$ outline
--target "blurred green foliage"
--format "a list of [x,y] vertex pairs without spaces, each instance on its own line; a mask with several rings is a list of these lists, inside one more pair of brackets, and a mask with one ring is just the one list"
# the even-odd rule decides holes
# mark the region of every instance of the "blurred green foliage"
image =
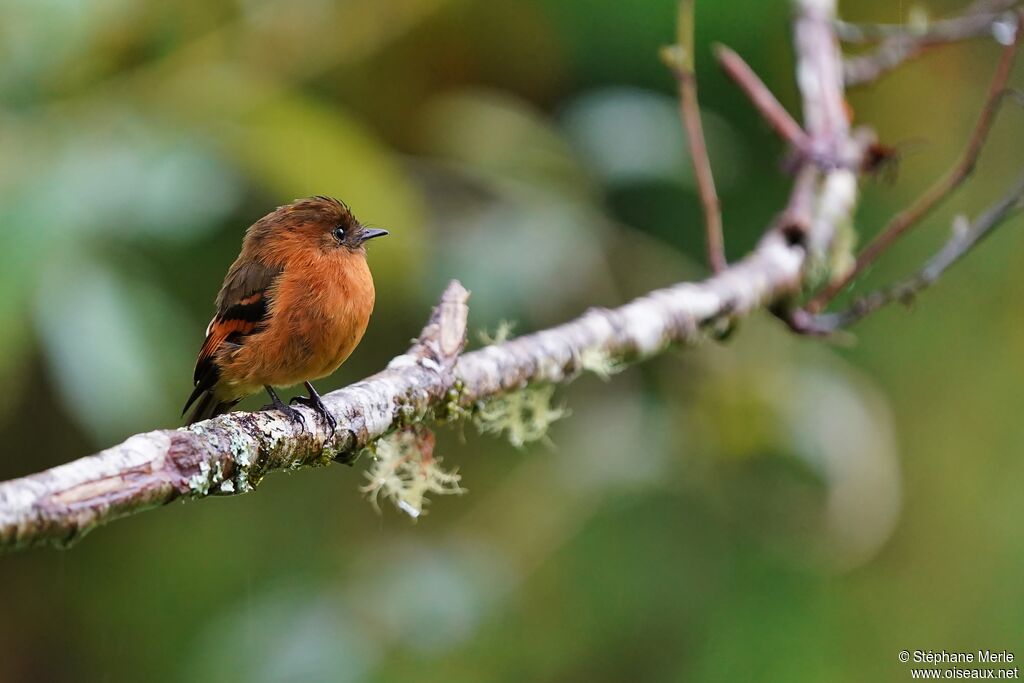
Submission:
[[[256,494],[149,512],[102,529],[68,552],[37,551],[0,559],[0,681],[144,681],[906,680],[899,649],[1015,648],[1022,615],[1024,431],[1019,415],[1024,362],[1020,225],[1010,224],[919,301],[912,313],[890,309],[863,323],[853,348],[794,339],[767,318],[745,323],[728,344],[660,358],[603,382],[587,377],[560,394],[574,413],[551,431],[554,446],[517,450],[471,431],[441,431],[437,451],[461,471],[468,496],[436,500],[418,525],[387,508],[380,516],[359,495],[360,467],[271,475]],[[248,223],[297,196],[332,193],[348,201],[362,220],[393,232],[370,249],[379,302],[365,341],[323,391],[368,375],[407,346],[447,278],[458,277],[472,290],[471,325],[480,330],[512,318],[523,333],[703,272],[698,204],[675,111],[674,85],[656,53],[674,35],[674,2],[593,0],[187,0],[173,4],[124,0],[7,0],[0,4],[0,294],[0,479],[19,476],[83,456],[138,431],[175,426],[214,294]],[[723,41],[744,54],[789,109],[797,111],[785,2],[697,2],[697,70],[731,258],[744,254],[782,205],[787,189],[779,143],[712,63],[710,41]],[[980,43],[944,49],[849,98],[857,118],[907,150],[896,183],[868,182],[857,228],[866,236],[952,162],[978,109],[998,48]],[[954,212],[976,210],[999,195],[1021,162],[1020,112],[1007,111],[970,186],[868,276],[876,284],[906,272],[942,240]],[[898,22],[904,9],[883,0],[842,3],[850,18]],[[959,3],[935,1],[929,9],[955,12]]]

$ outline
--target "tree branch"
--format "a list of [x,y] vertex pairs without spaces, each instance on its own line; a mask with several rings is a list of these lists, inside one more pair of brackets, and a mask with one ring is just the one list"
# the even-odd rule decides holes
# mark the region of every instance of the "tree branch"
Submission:
[[1006,87],[1018,48],[1020,31],[1015,29],[1012,42],[1004,49],[989,88],[988,95],[965,150],[954,167],[927,190],[910,206],[895,216],[889,223],[863,250],[850,270],[831,282],[812,298],[806,308],[812,314],[819,312],[840,292],[904,234],[939,205],[968,178],[973,171],[986,141],[999,108],[1006,94]]
[[644,359],[674,345],[694,345],[714,324],[743,317],[799,287],[803,250],[788,246],[778,233],[771,231],[751,256],[703,283],[686,283],[653,292],[615,310],[594,309],[567,324],[458,356],[466,320],[466,291],[456,281],[449,285],[422,336],[407,353],[392,360],[383,372],[322,397],[338,424],[335,438],[311,414],[307,424],[318,426],[307,432],[276,412],[233,413],[186,428],[142,433],[95,455],[33,475],[0,484],[0,550],[49,543],[65,546],[105,522],[178,499],[240,494],[252,490],[268,471],[325,465],[333,461],[350,462],[361,449],[398,426],[425,419],[444,419],[454,408],[473,409],[480,402],[538,382],[565,383],[581,373],[585,356],[596,354],[626,362]]
[[310,412],[307,431],[276,412],[233,413],[180,429],[147,432],[92,456],[0,485],[0,549],[73,542],[95,527],[121,517],[176,500],[245,493],[255,488],[267,472],[352,461],[359,451],[383,435],[418,421],[456,419],[486,406],[486,401],[537,383],[566,384],[588,368],[588,359],[601,358],[620,364],[640,361],[672,347],[696,345],[716,330],[763,308],[775,308],[800,293],[808,254],[830,243],[838,226],[851,220],[857,197],[856,168],[862,145],[850,132],[845,116],[840,55],[834,30],[835,0],[799,0],[795,40],[808,143],[816,162],[804,164],[786,210],[750,255],[705,281],[679,284],[655,291],[615,309],[594,309],[563,325],[459,355],[465,338],[468,293],[455,281],[449,285],[418,340],[407,353],[392,360],[383,372],[322,397],[338,424],[332,435]]
[[812,258],[820,261],[831,247],[839,225],[853,216],[859,196],[858,175],[867,140],[865,136],[852,136],[846,111],[841,52],[834,29],[836,0],[800,0],[797,5],[802,9],[795,23],[795,40],[797,56],[797,83],[803,99],[804,129],[809,138],[808,148],[804,150],[807,161],[818,167],[819,173],[802,178],[795,189],[789,205],[807,203],[798,195],[807,193],[809,187],[821,186],[821,197],[831,200],[818,202],[806,227],[806,245]]
[[968,40],[989,35],[1005,45],[1011,41],[1017,20],[1012,9],[1019,4],[1019,0],[983,0],[975,3],[963,15],[930,23],[922,28],[911,25],[861,25],[837,22],[837,31],[844,41],[857,43],[878,42],[878,47],[873,52],[846,59],[844,67],[846,85],[851,87],[873,82],[909,60],[917,57],[930,48]]
[[934,284],[945,272],[973,249],[986,237],[1020,210],[1024,201],[1024,176],[1008,193],[971,223],[961,216],[954,221],[953,234],[940,251],[927,261],[919,271],[902,281],[858,299],[847,309],[841,312],[824,314],[800,319],[806,331],[827,335],[850,326],[883,307],[897,301],[909,305],[918,293]]
[[846,43],[861,44],[870,44],[892,39],[938,43],[949,43],[976,38],[991,33],[991,24],[1002,17],[1010,10],[1019,4],[1020,0],[980,0],[971,4],[961,15],[922,23],[914,22],[893,24],[871,23],[855,23],[839,20],[835,21],[836,33],[840,40]]

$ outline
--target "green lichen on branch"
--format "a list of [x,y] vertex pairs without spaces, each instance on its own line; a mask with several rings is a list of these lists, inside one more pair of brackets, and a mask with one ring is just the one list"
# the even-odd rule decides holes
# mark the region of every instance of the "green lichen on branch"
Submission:
[[451,388],[446,392],[444,402],[435,412],[434,418],[440,424],[454,423],[466,420],[471,417],[471,411],[462,405],[462,395],[464,390],[464,386],[461,380],[456,380]]
[[569,415],[568,409],[563,406],[552,406],[552,400],[555,389],[555,385],[546,385],[527,387],[517,391],[493,398],[480,404],[474,413],[473,420],[479,431],[484,434],[504,435],[512,445],[518,448],[530,443],[545,439],[549,428],[552,423]]
[[621,357],[614,356],[603,349],[593,348],[587,348],[580,356],[580,367],[585,371],[591,372],[604,381],[609,381],[612,376],[625,370],[628,365]]
[[372,464],[365,474],[369,482],[360,489],[370,497],[371,501],[377,508],[381,497],[391,501],[395,506],[415,519],[424,514],[428,493],[443,495],[460,495],[466,491],[460,485],[461,477],[456,470],[446,471],[441,466],[442,458],[434,456],[435,437],[432,431],[420,425],[399,430],[382,437],[369,447],[372,457]]
[[224,482],[223,469],[220,461],[216,461],[212,468],[206,460],[199,463],[199,470],[188,479],[188,485],[193,497],[203,497],[207,495],[216,487]]
[[501,320],[498,324],[493,335],[485,329],[480,330],[477,334],[478,338],[483,345],[490,345],[501,344],[512,338],[512,334],[515,326],[515,322],[506,320]]
[[[197,471],[188,478],[187,484],[192,497],[198,498],[217,493],[245,492],[251,489],[248,483],[248,468],[250,461],[246,445],[236,438],[235,433],[229,434],[228,448],[231,452],[234,464],[233,468],[237,481],[226,479],[222,463],[218,460],[212,466],[206,461],[200,462]],[[205,440],[215,449],[221,446],[220,432],[208,429],[201,423],[187,428],[188,431],[195,433]],[[241,487],[236,488],[240,483]]]
[[[254,489],[269,469],[295,470],[310,466],[318,467],[327,465],[334,461],[340,451],[340,446],[335,443],[328,443],[319,448],[311,442],[304,448],[296,449],[289,447],[286,434],[273,427],[267,429],[259,428],[256,417],[243,417],[247,424],[243,426],[234,424],[208,425],[201,423],[189,426],[186,431],[196,434],[214,450],[228,450],[230,457],[226,459],[200,462],[196,471],[189,476],[186,482],[192,499],[213,495],[229,495],[248,492]],[[253,439],[247,429],[261,429],[266,441],[262,444]]]

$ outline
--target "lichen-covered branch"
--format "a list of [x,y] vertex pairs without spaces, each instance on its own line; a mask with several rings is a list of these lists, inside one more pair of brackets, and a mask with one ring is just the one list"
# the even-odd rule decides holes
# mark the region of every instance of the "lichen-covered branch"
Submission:
[[324,396],[322,400],[338,421],[334,435],[310,412],[305,424],[319,426],[307,431],[276,411],[251,413],[239,412],[176,430],[159,430],[133,436],[121,444],[88,457],[23,478],[0,483],[0,550],[45,543],[60,545],[71,543],[93,528],[119,517],[181,498],[198,498],[214,495],[234,495],[251,491],[268,471],[325,465],[333,461],[349,462],[369,442],[402,423],[423,418],[444,404],[455,381],[452,370],[465,339],[468,292],[454,280],[447,288],[423,332],[407,353],[392,360],[387,369],[364,381]]
[[271,471],[351,462],[361,450],[383,436],[428,420],[443,421],[493,414],[495,403],[529,386],[562,384],[589,370],[601,374],[676,347],[691,346],[759,309],[776,309],[803,290],[808,256],[831,242],[840,225],[850,222],[857,197],[857,172],[862,145],[850,133],[845,114],[841,60],[834,30],[835,0],[799,0],[796,28],[797,72],[802,97],[808,150],[790,203],[751,254],[707,280],[662,288],[615,309],[592,309],[569,323],[462,354],[466,328],[468,292],[457,282],[450,283],[419,339],[408,352],[392,360],[383,372],[322,397],[338,424],[333,434],[310,414],[305,429],[276,412],[234,413],[184,428],[143,433],[93,456],[0,485],[0,549],[70,543],[100,524],[175,500],[248,493]]
[[333,461],[347,462],[375,439],[403,425],[430,418],[443,419],[460,410],[472,410],[481,402],[522,388],[531,383],[565,383],[584,371],[584,359],[597,354],[627,362],[646,358],[674,345],[696,344],[713,325],[743,317],[799,287],[803,252],[772,232],[751,256],[706,282],[681,284],[651,293],[615,310],[593,309],[567,324],[458,356],[466,326],[466,292],[456,281],[449,285],[424,333],[409,352],[392,360],[383,372],[322,397],[338,423],[334,438],[311,414],[305,424],[318,426],[306,431],[277,412],[233,413],[186,428],[147,432],[92,456],[33,475],[0,484],[0,550],[48,543],[66,545],[97,526],[132,513],[180,499],[245,493],[253,489],[268,471],[325,465]]

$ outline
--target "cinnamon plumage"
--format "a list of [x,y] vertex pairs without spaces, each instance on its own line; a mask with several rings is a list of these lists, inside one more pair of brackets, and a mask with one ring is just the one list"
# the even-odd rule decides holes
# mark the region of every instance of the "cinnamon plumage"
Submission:
[[363,337],[374,305],[375,289],[366,258],[365,242],[388,232],[362,226],[342,201],[319,195],[282,206],[253,224],[245,233],[241,253],[230,268],[216,300],[216,312],[207,329],[194,371],[194,389],[184,407],[183,414],[195,403],[188,424],[223,414],[244,398],[265,388],[272,400],[270,407],[281,411],[299,422],[302,414],[281,401],[274,389],[304,383],[309,395],[292,400],[310,406],[334,429],[334,421],[310,381],[330,375],[346,360]]

